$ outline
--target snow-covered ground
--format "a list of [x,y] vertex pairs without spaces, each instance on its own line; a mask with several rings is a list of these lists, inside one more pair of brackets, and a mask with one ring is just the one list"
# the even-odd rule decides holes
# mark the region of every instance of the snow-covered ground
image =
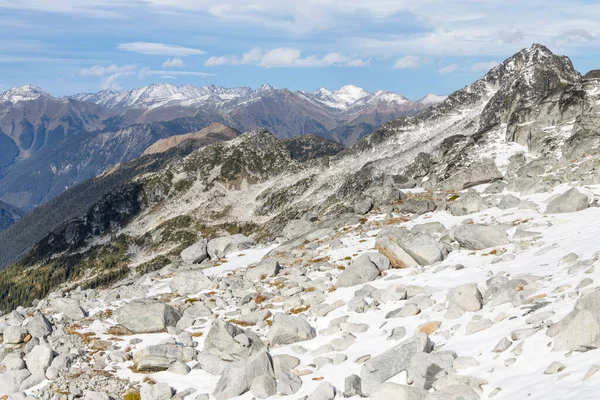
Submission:
[[[521,198],[536,202],[538,210],[492,208],[479,213],[456,218],[447,212],[429,213],[399,225],[409,228],[424,222],[439,222],[449,229],[470,218],[475,222],[514,225],[508,232],[511,237],[518,228],[536,233],[524,239],[513,239],[511,244],[494,249],[452,251],[446,260],[431,266],[386,271],[385,276],[369,283],[380,290],[393,285],[424,287],[436,304],[411,317],[385,319],[387,313],[409,303],[410,299],[381,304],[376,310],[361,314],[350,311],[345,305],[322,317],[317,317],[308,310],[304,314],[319,334],[312,340],[270,349],[271,355],[290,354],[302,360],[297,371],[307,370],[302,387],[293,397],[300,398],[313,392],[323,378],[341,391],[347,376],[360,373],[361,365],[355,361],[367,355],[376,356],[397,345],[398,341],[386,340],[393,328],[404,327],[409,338],[423,322],[441,321],[439,329],[430,335],[436,350],[455,351],[459,357],[472,357],[480,364],[461,370],[457,373],[482,379],[482,399],[495,392],[495,399],[568,399],[596,399],[600,374],[582,382],[583,377],[593,365],[599,363],[597,351],[565,353],[553,351],[550,339],[542,328],[522,341],[516,340],[504,353],[491,352],[502,338],[511,338],[512,331],[531,327],[526,321],[540,305],[543,312],[555,312],[552,321],[557,322],[573,309],[575,301],[587,288],[576,289],[584,279],[600,280],[600,272],[595,267],[600,256],[597,238],[600,234],[600,208],[593,207],[576,213],[545,215],[543,211],[553,194],[539,194]],[[508,303],[494,307],[487,303],[481,310],[452,320],[445,318],[446,308],[444,304],[449,290],[463,284],[475,283],[483,294],[489,278],[498,275],[514,278],[526,276],[529,284],[522,288],[527,298],[523,305],[515,307]],[[329,238],[317,238],[317,254],[336,266],[347,266],[362,253],[373,251],[375,237],[385,218],[384,214],[373,214],[365,224],[340,229],[337,233],[345,247],[332,251]],[[178,390],[194,388],[200,393],[213,391],[219,378],[199,369],[193,369],[187,376],[177,375],[171,372],[160,372],[149,375],[153,380],[167,383]],[[355,333],[356,341],[344,351],[319,354],[318,349],[345,334],[321,334],[335,318],[349,316],[348,322],[369,325],[367,332]],[[204,271],[213,277],[255,264],[276,245],[230,254],[222,265]],[[171,337],[166,333],[125,336],[126,341],[115,344],[135,350],[158,343]],[[132,361],[107,367],[120,377],[140,383],[147,375],[131,372]],[[337,289],[328,293],[326,303],[332,304],[340,299],[346,305],[361,286]],[[307,276],[316,282],[333,282],[342,270],[314,268]],[[339,353],[347,356],[346,361],[317,369],[314,364],[315,357],[333,357]],[[467,335],[466,324],[477,319],[489,319],[494,322],[490,328]],[[106,332],[111,323],[96,321],[82,330],[96,333],[102,339],[110,339]],[[576,253],[586,267],[574,268],[558,263],[568,253]],[[168,277],[153,283],[152,295],[169,292]],[[195,338],[200,349],[211,325],[210,319],[203,326],[190,328],[194,332],[203,332],[204,336]],[[545,369],[556,360],[567,367],[557,374],[544,374]],[[274,313],[285,310],[284,304],[271,298],[264,303]],[[597,199],[600,195],[600,186],[581,189]],[[389,381],[406,384],[406,373],[401,373]],[[133,338],[141,339],[142,343],[131,346],[128,341]],[[269,329],[249,327],[262,335]],[[564,185],[556,188],[555,193],[564,192],[568,187]],[[251,399],[253,395],[249,392],[239,398]],[[296,345],[301,345],[307,352],[299,352]],[[109,306],[115,308],[121,305],[120,301]]]

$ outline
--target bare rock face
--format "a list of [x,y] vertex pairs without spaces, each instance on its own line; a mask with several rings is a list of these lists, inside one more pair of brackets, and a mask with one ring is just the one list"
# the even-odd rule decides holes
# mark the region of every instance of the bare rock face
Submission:
[[411,359],[414,354],[421,352],[430,352],[431,348],[431,343],[428,336],[424,333],[420,333],[387,351],[367,361],[363,366],[361,370],[361,382],[363,395],[367,396],[371,394],[376,393],[380,385],[388,379],[409,368]]
[[272,380],[274,376],[272,361],[271,357],[265,349],[261,349],[247,358],[231,363],[223,373],[217,385],[213,394],[218,400],[224,400],[238,396],[250,390],[256,378],[261,377],[270,377]]
[[439,187],[445,190],[461,190],[482,184],[494,182],[503,178],[494,161],[490,159],[484,159],[465,168],[460,169],[448,178],[440,183]]
[[595,290],[577,301],[575,305],[574,310],[547,330],[547,334],[554,339],[554,351],[585,351],[600,348],[600,290]]
[[204,344],[204,351],[217,356],[224,361],[237,361],[245,359],[265,346],[262,341],[256,334],[250,330],[244,330],[236,326],[221,320],[216,320],[211,327],[206,337]]
[[549,203],[546,209],[546,213],[553,214],[560,213],[564,213],[575,212],[580,211],[588,207],[589,200],[587,196],[579,192],[576,188],[573,188],[562,194]]
[[231,253],[238,251],[245,250],[253,246],[255,241],[241,234],[237,234],[235,235],[227,236],[214,239],[208,242],[207,249],[208,253],[211,258],[222,258]]
[[481,250],[486,248],[509,244],[510,242],[504,228],[500,226],[477,224],[473,224],[471,225],[461,225],[455,228],[451,232],[451,234],[458,243],[463,247],[470,250]]
[[192,245],[183,250],[180,255],[183,261],[188,264],[198,264],[208,258],[207,245],[208,241],[204,239]]
[[273,324],[268,332],[267,336],[272,346],[289,344],[312,339],[316,336],[316,332],[305,319],[280,313],[275,315],[273,318]]
[[181,317],[181,314],[170,305],[156,301],[145,300],[133,301],[118,309],[115,314],[115,318],[118,323],[134,333],[148,333],[165,331],[169,326],[175,326]]
[[202,290],[213,288],[214,284],[210,278],[205,275],[201,270],[186,270],[177,272],[170,283],[170,287],[174,294],[185,295],[194,294]]

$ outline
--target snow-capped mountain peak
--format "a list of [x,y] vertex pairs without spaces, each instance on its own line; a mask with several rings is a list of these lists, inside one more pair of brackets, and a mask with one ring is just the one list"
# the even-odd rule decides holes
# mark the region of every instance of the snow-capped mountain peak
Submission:
[[368,92],[362,88],[352,85],[346,85],[332,93],[347,103],[354,103],[359,100],[370,95]]
[[40,88],[33,85],[29,84],[27,85],[13,88],[3,93],[0,97],[1,100],[6,101],[13,103],[24,101],[28,101],[35,100],[43,96],[50,96],[47,92]]
[[259,87],[256,91],[257,92],[265,92],[269,91],[274,90],[274,87],[268,84],[269,83],[265,83]]

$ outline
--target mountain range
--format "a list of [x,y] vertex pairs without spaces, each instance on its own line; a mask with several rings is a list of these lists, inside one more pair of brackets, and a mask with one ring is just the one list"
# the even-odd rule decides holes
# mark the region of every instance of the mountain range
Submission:
[[[274,397],[331,400],[342,397],[379,399],[594,398],[597,394],[600,308],[597,237],[600,214],[600,69],[581,75],[568,59],[538,44],[514,54],[479,79],[417,115],[394,119],[348,147],[314,134],[280,138],[262,127],[241,132],[216,121],[203,129],[148,142],[146,154],[118,164],[82,184],[70,188],[33,210],[0,235],[0,311],[0,396],[50,398],[65,396],[95,399],[237,399]],[[173,127],[166,122],[150,122],[128,134],[152,138]],[[109,146],[129,143],[123,132],[120,141]]]
[[[543,46],[535,45],[516,54],[492,70],[482,78],[414,117],[402,118],[389,122],[343,151],[335,150],[330,157],[300,160],[291,156],[290,150],[278,137],[263,129],[257,129],[230,140],[195,150],[189,155],[165,164],[164,170],[136,178],[129,183],[137,188],[126,195],[126,204],[137,204],[135,213],[126,212],[127,221],[138,221],[126,232],[155,229],[160,221],[166,221],[191,212],[200,224],[261,224],[261,236],[272,238],[289,219],[309,210],[319,215],[341,212],[363,196],[388,196],[399,187],[409,187],[421,183],[426,186],[439,185],[448,189],[462,189],[467,176],[460,170],[476,164],[484,173],[497,177],[497,168],[505,168],[511,153],[528,147],[537,152],[549,152],[574,147],[583,128],[566,125],[574,136],[567,135],[556,121],[572,121],[575,113],[593,116],[580,103],[585,95],[577,86],[593,85],[588,91],[593,96],[596,81],[579,75],[568,58],[555,55]],[[101,148],[109,155],[113,149],[128,148],[129,137],[148,137],[139,155],[167,130],[166,123],[151,123],[128,128],[116,134],[99,134],[90,138],[99,141],[91,148]],[[15,261],[9,254],[21,254],[48,230],[30,229],[25,221],[40,220],[35,213],[7,231],[0,239],[6,247],[1,249],[9,260]],[[78,245],[89,240],[89,221],[105,220],[94,234],[100,234],[113,224],[122,225],[124,221],[111,221],[112,215],[103,215],[72,222],[67,231],[82,230],[76,237]],[[540,112],[540,107],[552,107],[556,104],[561,106],[547,127],[526,122],[530,114]],[[64,207],[73,196],[68,190],[43,211],[48,214],[65,214],[51,209]],[[109,202],[122,198],[112,185],[98,195],[108,196]],[[8,239],[22,237],[20,232],[34,232],[33,239],[19,245]],[[63,233],[53,233],[47,239],[70,248],[72,239],[55,239]],[[49,229],[59,228],[59,220],[44,225]],[[578,155],[579,147],[569,151],[569,156]],[[137,151],[129,154],[133,160]],[[113,208],[129,209],[121,205]]]
[[64,97],[54,97],[38,87],[30,85],[9,90],[0,95],[0,200],[27,211],[53,198],[67,188],[91,178],[119,163],[131,160],[141,155],[154,142],[175,135],[193,133],[214,123],[220,123],[242,132],[259,127],[267,128],[280,139],[310,133],[348,145],[374,130],[380,124],[401,116],[413,115],[442,100],[443,96],[429,95],[419,101],[411,101],[395,93],[383,91],[369,93],[360,88],[350,85],[333,92],[323,88],[313,93],[274,88],[266,84],[255,90],[248,88],[225,88],[216,86],[196,87],[188,85],[157,84],[125,92],[108,90],[93,94],[80,94]]

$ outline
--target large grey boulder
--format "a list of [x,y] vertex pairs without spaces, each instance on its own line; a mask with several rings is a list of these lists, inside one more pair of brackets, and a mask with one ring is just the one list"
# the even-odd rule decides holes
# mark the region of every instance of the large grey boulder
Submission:
[[204,346],[204,351],[217,356],[221,359],[227,361],[237,361],[246,359],[252,354],[260,350],[264,347],[264,343],[255,333],[250,330],[245,331],[234,325],[221,320],[215,320],[205,339]]
[[375,247],[390,260],[394,268],[404,268],[408,267],[429,265],[442,260],[447,256],[447,252],[443,246],[432,237],[424,233],[418,231],[412,232],[402,228],[379,232],[376,242]]
[[33,317],[30,318],[25,325],[25,327],[31,335],[35,338],[44,338],[48,336],[52,333],[52,324],[41,312],[37,311],[36,312]]
[[277,394],[277,387],[275,379],[271,376],[267,375],[262,375],[254,378],[252,382],[250,390],[251,390],[253,396],[259,399],[265,399],[274,395]]
[[241,395],[250,390],[254,381],[258,377],[265,376],[273,378],[274,374],[271,357],[265,349],[261,349],[247,358],[229,364],[219,380],[213,394],[219,400],[224,400]]
[[139,371],[150,372],[163,371],[169,369],[174,362],[184,359],[184,347],[176,344],[159,344],[157,345],[151,345],[138,350],[133,353],[133,360],[136,367]]
[[58,313],[61,313],[67,318],[74,321],[79,321],[87,316],[87,312],[81,307],[79,302],[75,299],[69,298],[55,298],[50,303],[52,310]]
[[509,279],[505,277],[495,277],[488,280],[488,288],[485,292],[483,298],[484,303],[492,306],[496,306],[507,303],[511,303],[513,306],[517,307],[523,304],[524,298],[521,291],[527,285],[527,281],[520,279]]
[[183,296],[197,293],[203,290],[214,288],[214,282],[200,270],[184,270],[176,273],[170,283],[170,287],[173,293]]
[[475,224],[467,225],[456,226],[451,232],[451,236],[463,247],[470,250],[479,250],[502,245],[506,245],[510,243],[506,231],[503,227],[494,225]]
[[7,325],[12,326],[21,326],[25,320],[25,316],[20,313],[16,310],[13,310],[7,315],[6,320]]
[[416,232],[412,232],[398,240],[398,244],[418,263],[423,266],[432,264],[445,259],[447,255],[445,248],[438,243],[435,239],[425,234]]
[[513,195],[509,194],[508,194],[501,199],[497,206],[500,209],[504,210],[517,207],[521,204],[521,200],[517,197]]
[[227,236],[214,239],[208,242],[207,249],[209,255],[211,259],[218,258],[223,258],[229,254],[251,248],[254,244],[253,240],[241,234],[237,234],[235,235]]
[[554,351],[585,351],[600,348],[600,289],[597,289],[585,296],[580,298],[576,303],[573,311],[568,314],[564,318],[553,325],[547,331],[548,336],[554,337]]
[[394,237],[378,237],[376,241],[375,248],[389,259],[393,268],[405,268],[418,267],[419,263],[412,258],[398,243]]
[[354,211],[356,214],[363,215],[368,213],[373,208],[374,202],[373,204],[373,199],[369,197],[363,197],[361,198],[355,202],[354,207]]
[[413,386],[428,390],[432,388],[435,381],[450,374],[451,374],[454,357],[449,355],[445,355],[430,353],[417,353],[412,356],[408,370],[408,376],[411,380]]
[[3,335],[3,344],[17,344],[22,343],[25,338],[27,334],[27,330],[23,327],[19,326],[9,326],[5,328]]
[[272,346],[284,345],[312,339],[316,336],[316,332],[305,319],[281,313],[273,315],[273,323],[267,335],[268,340]]
[[222,375],[230,361],[225,361],[216,355],[206,352],[199,352],[196,357],[198,362],[196,368],[201,369],[212,375]]
[[450,211],[452,215],[457,216],[462,216],[479,212],[484,210],[487,208],[483,201],[477,192],[470,190],[465,193],[460,195],[460,197],[451,203],[450,207]]
[[307,398],[306,400],[333,400],[336,394],[336,390],[332,384],[328,382],[322,382]]
[[141,400],[170,400],[174,394],[172,389],[167,383],[161,382],[162,383],[150,384],[143,384],[140,389],[140,394]]
[[482,307],[482,295],[476,284],[465,284],[450,290],[447,295],[448,311],[445,316],[445,318],[459,318],[466,312],[474,312],[479,311]]
[[188,247],[182,251],[180,255],[183,261],[188,264],[198,264],[208,258],[208,254],[207,247],[208,241],[205,239],[203,239]]
[[461,190],[482,184],[494,182],[503,178],[495,163],[492,159],[483,159],[459,170],[447,179],[439,184],[439,188],[446,190]]
[[24,358],[24,360],[28,370],[33,374],[39,371],[43,372],[50,366],[52,362],[54,357],[54,353],[50,348],[38,345],[36,345]]
[[425,234],[434,238],[438,239],[447,234],[447,229],[442,223],[438,222],[429,222],[416,225],[411,229],[411,233],[418,233]]
[[5,371],[11,371],[20,370],[26,368],[25,362],[23,360],[23,352],[13,352],[8,354],[4,357],[0,363],[0,370]]
[[289,372],[300,364],[300,360],[296,357],[285,354],[280,354],[272,357],[273,359],[273,365],[276,379],[277,378],[285,373]]
[[407,214],[414,214],[421,215],[426,213],[435,211],[436,205],[434,201],[430,199],[404,199],[400,204],[395,207],[399,212]]
[[256,266],[251,268],[247,268],[245,275],[245,279],[251,281],[258,281],[265,278],[269,277],[273,277],[277,275],[281,269],[281,267],[277,260],[271,259],[262,259]]
[[184,310],[183,315],[184,317],[188,317],[192,320],[196,320],[201,318],[210,317],[212,314],[212,310],[200,301],[196,301],[189,307]]
[[336,285],[338,287],[349,287],[373,281],[380,275],[380,271],[377,267],[368,257],[359,257],[354,260],[352,264],[343,271],[338,278]]
[[32,374],[26,369],[21,370],[11,371],[7,371],[0,374],[0,397],[5,396],[9,396],[19,392],[21,384]]
[[391,383],[382,383],[377,389],[370,398],[372,400],[425,400],[428,391],[415,387]]
[[161,302],[149,300],[137,300],[131,302],[120,308],[115,313],[115,318],[118,323],[134,333],[152,333],[165,331],[167,327],[175,327],[182,315],[171,306]]
[[573,188],[557,197],[549,203],[547,207],[545,212],[549,214],[564,213],[576,212],[588,208],[589,202],[588,196],[579,192],[576,188]]
[[287,372],[277,377],[277,391],[283,395],[292,395],[298,392],[302,385],[302,380],[296,375],[290,372]]
[[377,356],[372,358],[363,364],[361,371],[361,379],[362,391],[365,397],[375,393],[381,384],[399,373],[408,369],[412,356],[417,353],[423,352],[427,353],[431,351],[431,343],[428,336],[424,333],[418,333],[418,334],[387,351]]

